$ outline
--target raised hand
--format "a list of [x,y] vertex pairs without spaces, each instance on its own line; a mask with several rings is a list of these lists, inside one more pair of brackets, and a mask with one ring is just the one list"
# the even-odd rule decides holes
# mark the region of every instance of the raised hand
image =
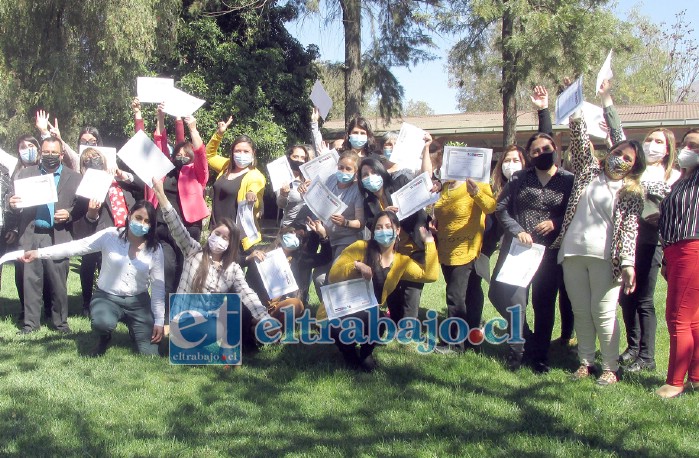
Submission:
[[217,125],[217,132],[221,135],[223,135],[233,121],[233,116],[231,115],[227,121],[219,121]]
[[540,110],[548,108],[549,102],[547,89],[543,86],[535,86],[530,97],[532,102],[538,110]]
[[311,117],[312,122],[317,123],[319,119],[319,111],[315,106],[312,108]]
[[35,125],[42,135],[49,134],[49,114],[43,110],[36,111],[36,121]]
[[196,119],[192,116],[191,115],[184,118],[184,121],[190,131],[198,129],[197,128]]
[[50,122],[47,121],[50,129],[49,131],[51,135],[52,136],[62,141],[62,139],[59,127],[57,118],[54,118],[54,122],[53,126]]
[[134,115],[140,115],[141,111],[141,105],[140,101],[138,97],[134,97],[132,100],[131,105]]

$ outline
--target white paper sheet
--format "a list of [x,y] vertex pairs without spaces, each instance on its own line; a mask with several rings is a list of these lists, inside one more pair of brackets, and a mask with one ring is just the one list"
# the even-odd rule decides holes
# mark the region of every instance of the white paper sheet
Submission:
[[270,299],[274,299],[286,294],[299,290],[288,261],[281,248],[276,249],[265,253],[265,258],[263,262],[256,261],[258,270],[268,295]]
[[15,180],[14,185],[15,195],[20,197],[21,201],[16,208],[24,208],[47,204],[48,203],[57,202],[57,190],[53,173]]
[[[600,107],[588,102],[584,102],[582,107],[583,117],[587,126],[587,131],[590,136],[604,140],[607,136],[607,132],[600,127],[600,124],[604,119],[603,109]],[[564,121],[564,124],[568,124],[569,118]]]
[[157,146],[143,131],[139,131],[120,149],[117,155],[147,186],[152,187],[152,182],[153,178],[162,179],[174,166],[172,163]]
[[336,173],[339,156],[335,150],[331,150],[330,152],[319,156],[308,162],[307,162],[300,166],[300,170],[304,177],[309,180],[313,180],[317,179],[324,182],[328,177]]
[[440,176],[442,181],[451,180],[464,181],[470,178],[478,182],[489,183],[490,179],[490,169],[492,158],[493,149],[466,147],[444,146],[442,166],[440,170]]
[[192,115],[195,112],[205,103],[205,100],[199,99],[176,88],[171,88],[165,95],[165,112],[176,117],[184,117]]
[[117,153],[116,148],[108,147],[94,146],[84,145],[80,145],[79,154],[81,157],[85,149],[90,148],[96,149],[104,155],[107,162],[107,166],[108,170],[115,170],[117,167],[116,159]]
[[318,109],[320,116],[325,120],[327,116],[332,107],[333,103],[329,95],[324,88],[319,79],[314,84],[310,96],[310,98],[314,105]]
[[15,169],[19,159],[16,157],[9,154],[0,148],[0,164],[4,165],[8,170],[8,171],[11,176]]
[[596,94],[600,94],[600,87],[604,80],[609,80],[613,77],[613,73],[611,67],[612,50],[610,50],[608,55],[603,64],[597,76],[596,85]]
[[12,261],[16,260],[24,255],[24,250],[15,250],[17,251],[13,251],[6,253],[0,257],[0,265],[4,264],[6,262]]
[[508,254],[496,279],[496,281],[522,287],[527,287],[531,282],[542,260],[545,250],[544,245],[534,244],[530,247],[523,244],[516,239],[513,239]]
[[583,78],[582,76],[572,84],[563,92],[559,95],[556,101],[556,124],[560,125],[563,124],[568,117],[582,107],[584,101],[583,94]]
[[288,160],[285,155],[266,164],[269,175],[272,188],[275,192],[284,186],[290,184],[294,179],[293,173]]
[[391,156],[391,162],[400,164],[405,168],[412,170],[419,170],[421,167],[421,162],[422,152],[425,146],[424,137],[425,132],[421,129],[408,123],[403,123],[392,151]]
[[88,168],[85,172],[79,185],[76,191],[76,195],[82,196],[92,200],[100,201],[104,201],[109,190],[110,185],[113,181],[113,175],[105,171]]
[[397,206],[399,210],[396,217],[401,221],[429,205],[433,199],[433,194],[430,192],[433,185],[430,176],[426,171],[415,178],[390,196],[394,206]]
[[174,80],[169,78],[141,77],[137,77],[137,95],[141,103],[160,103],[164,101],[169,90],[174,87]]
[[368,309],[379,304],[374,294],[372,281],[361,278],[328,285],[321,287],[321,294],[328,319],[340,318],[349,314]]
[[238,203],[238,206],[236,218],[236,224],[244,230],[245,237],[249,238],[251,242],[253,242],[259,239],[260,235],[255,224],[254,211],[254,206],[246,201],[245,200]]
[[313,214],[327,225],[332,224],[330,217],[335,214],[340,214],[348,207],[340,198],[336,196],[319,180],[313,180],[307,191],[303,196],[304,201]]

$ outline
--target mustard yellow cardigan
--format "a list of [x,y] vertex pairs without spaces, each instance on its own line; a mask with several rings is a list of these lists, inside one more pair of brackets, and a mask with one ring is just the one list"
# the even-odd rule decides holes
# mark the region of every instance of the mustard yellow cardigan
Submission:
[[[393,263],[387,275],[382,292],[381,298],[377,298],[381,305],[385,304],[388,295],[394,291],[399,281],[404,280],[423,283],[435,282],[439,275],[439,265],[436,251],[435,242],[425,243],[425,265],[420,264],[408,256],[395,252]],[[345,248],[333,264],[328,275],[328,283],[335,283],[361,277],[360,273],[354,267],[355,261],[363,262],[368,243],[367,241],[360,240]],[[320,307],[316,315],[319,320],[328,318],[324,307]]]
[[[259,233],[260,229],[259,224],[259,216],[262,210],[264,189],[266,184],[266,178],[258,169],[250,169],[243,177],[240,189],[237,196],[237,203],[246,199],[246,193],[251,191],[257,195],[257,199],[253,207],[253,211],[255,215],[255,223]],[[217,179],[219,179],[227,173],[230,162],[230,158],[225,158],[217,154],[223,136],[216,131],[206,146],[206,154],[209,167],[218,172]],[[247,250],[255,244],[259,242],[259,239],[253,243],[246,237],[242,239],[242,246],[243,250]]]

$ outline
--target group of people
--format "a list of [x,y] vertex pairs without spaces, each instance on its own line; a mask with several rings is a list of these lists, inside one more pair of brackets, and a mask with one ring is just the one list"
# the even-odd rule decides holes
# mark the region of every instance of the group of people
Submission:
[[[154,141],[175,166],[163,179],[147,183],[122,168],[112,170],[97,147],[102,144],[98,131],[90,126],[82,130],[78,142],[87,148],[77,155],[43,111],[36,113],[40,140],[26,134],[17,141],[18,169],[3,172],[3,241],[8,249],[18,243],[25,255],[16,264],[16,284],[22,308],[21,335],[39,330],[43,301],[57,331],[69,334],[66,283],[70,256],[82,256],[80,274],[84,308],[99,339],[92,355],[104,355],[117,322],[125,321],[140,353],[156,355],[165,330],[168,293],[239,293],[243,307],[243,339],[254,346],[250,327],[290,305],[298,315],[308,303],[309,288],[361,277],[370,280],[383,314],[397,322],[404,317],[417,318],[424,284],[438,280],[440,266],[446,283],[447,315],[464,320],[470,328],[480,327],[484,298],[482,279],[489,279],[488,298],[509,324],[523,323],[526,343],[511,343],[506,365],[513,371],[528,363],[538,373],[549,372],[548,358],[558,299],[562,342],[577,336],[579,367],[571,376],[577,380],[595,374],[599,385],[616,384],[621,363],[629,373],[655,369],[655,283],[661,270],[668,283],[666,314],[670,338],[670,361],[666,384],[656,392],[663,397],[674,397],[689,387],[699,388],[699,300],[694,274],[699,258],[699,129],[691,129],[681,140],[679,154],[672,131],[653,128],[642,143],[626,139],[606,80],[600,89],[609,136],[609,152],[595,152],[581,113],[571,115],[569,161],[562,161],[563,154],[553,135],[546,88],[536,87],[531,98],[538,111],[539,130],[524,146],[508,146],[493,168],[491,182],[441,180],[439,174],[444,148],[426,132],[419,171],[408,169],[390,159],[398,136],[392,131],[377,139],[364,117],[351,119],[343,139],[326,145],[318,128],[318,112],[313,110],[311,128],[313,144],[296,144],[285,151],[294,179],[276,191],[276,203],[283,213],[278,234],[270,245],[243,235],[235,222],[239,206],[249,205],[259,225],[267,181],[259,167],[254,139],[244,135],[234,139],[227,155],[217,151],[233,118],[221,122],[205,146],[194,118],[175,119],[175,147],[169,145],[163,104],[158,107]],[[308,209],[303,198],[313,181],[301,173],[301,165],[332,149],[338,153],[337,171],[323,182],[346,206],[325,225]],[[496,281],[514,241],[526,246],[535,243],[545,246],[544,256],[530,285],[522,287]],[[257,265],[273,249],[282,248],[300,289],[284,297],[269,297]],[[437,203],[399,221],[391,195],[421,173],[431,175]],[[23,208],[11,185],[16,179],[53,173],[58,197],[56,203]],[[104,201],[91,201],[75,195],[82,174],[88,167],[112,172],[115,178]],[[336,341],[347,365],[370,373],[375,367],[374,344],[352,345]],[[616,305],[621,303],[628,346],[620,354],[620,329],[616,317]],[[480,351],[467,341],[438,347],[440,352]],[[507,312],[528,303],[531,289],[533,330],[527,324],[525,306],[517,317]],[[145,129],[138,100],[132,101],[136,131]],[[211,169],[215,172],[210,209],[204,198]],[[600,371],[594,363],[597,340],[602,357]],[[500,248],[494,272],[490,274],[489,259]],[[367,310],[351,315],[368,324]],[[208,217],[208,240],[200,243]],[[321,305],[315,318],[326,316]],[[95,269],[101,271],[94,289]]]

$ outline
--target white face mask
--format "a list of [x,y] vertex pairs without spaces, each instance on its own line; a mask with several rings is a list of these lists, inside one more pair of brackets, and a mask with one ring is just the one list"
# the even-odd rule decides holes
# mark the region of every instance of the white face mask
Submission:
[[222,253],[228,248],[229,242],[225,240],[221,237],[217,235],[212,233],[208,239],[208,244],[210,249],[212,253],[218,254]]
[[665,156],[667,152],[665,145],[654,142],[643,142],[643,149],[646,159],[649,164],[653,164],[658,162],[662,160]]
[[679,166],[682,168],[693,168],[699,166],[699,154],[688,148],[684,146],[680,151],[677,158]]
[[234,161],[236,165],[240,168],[245,168],[249,166],[253,161],[253,157],[251,153],[234,153]]
[[504,176],[509,180],[514,173],[518,171],[522,170],[522,166],[521,162],[508,162],[502,164],[502,171]]

